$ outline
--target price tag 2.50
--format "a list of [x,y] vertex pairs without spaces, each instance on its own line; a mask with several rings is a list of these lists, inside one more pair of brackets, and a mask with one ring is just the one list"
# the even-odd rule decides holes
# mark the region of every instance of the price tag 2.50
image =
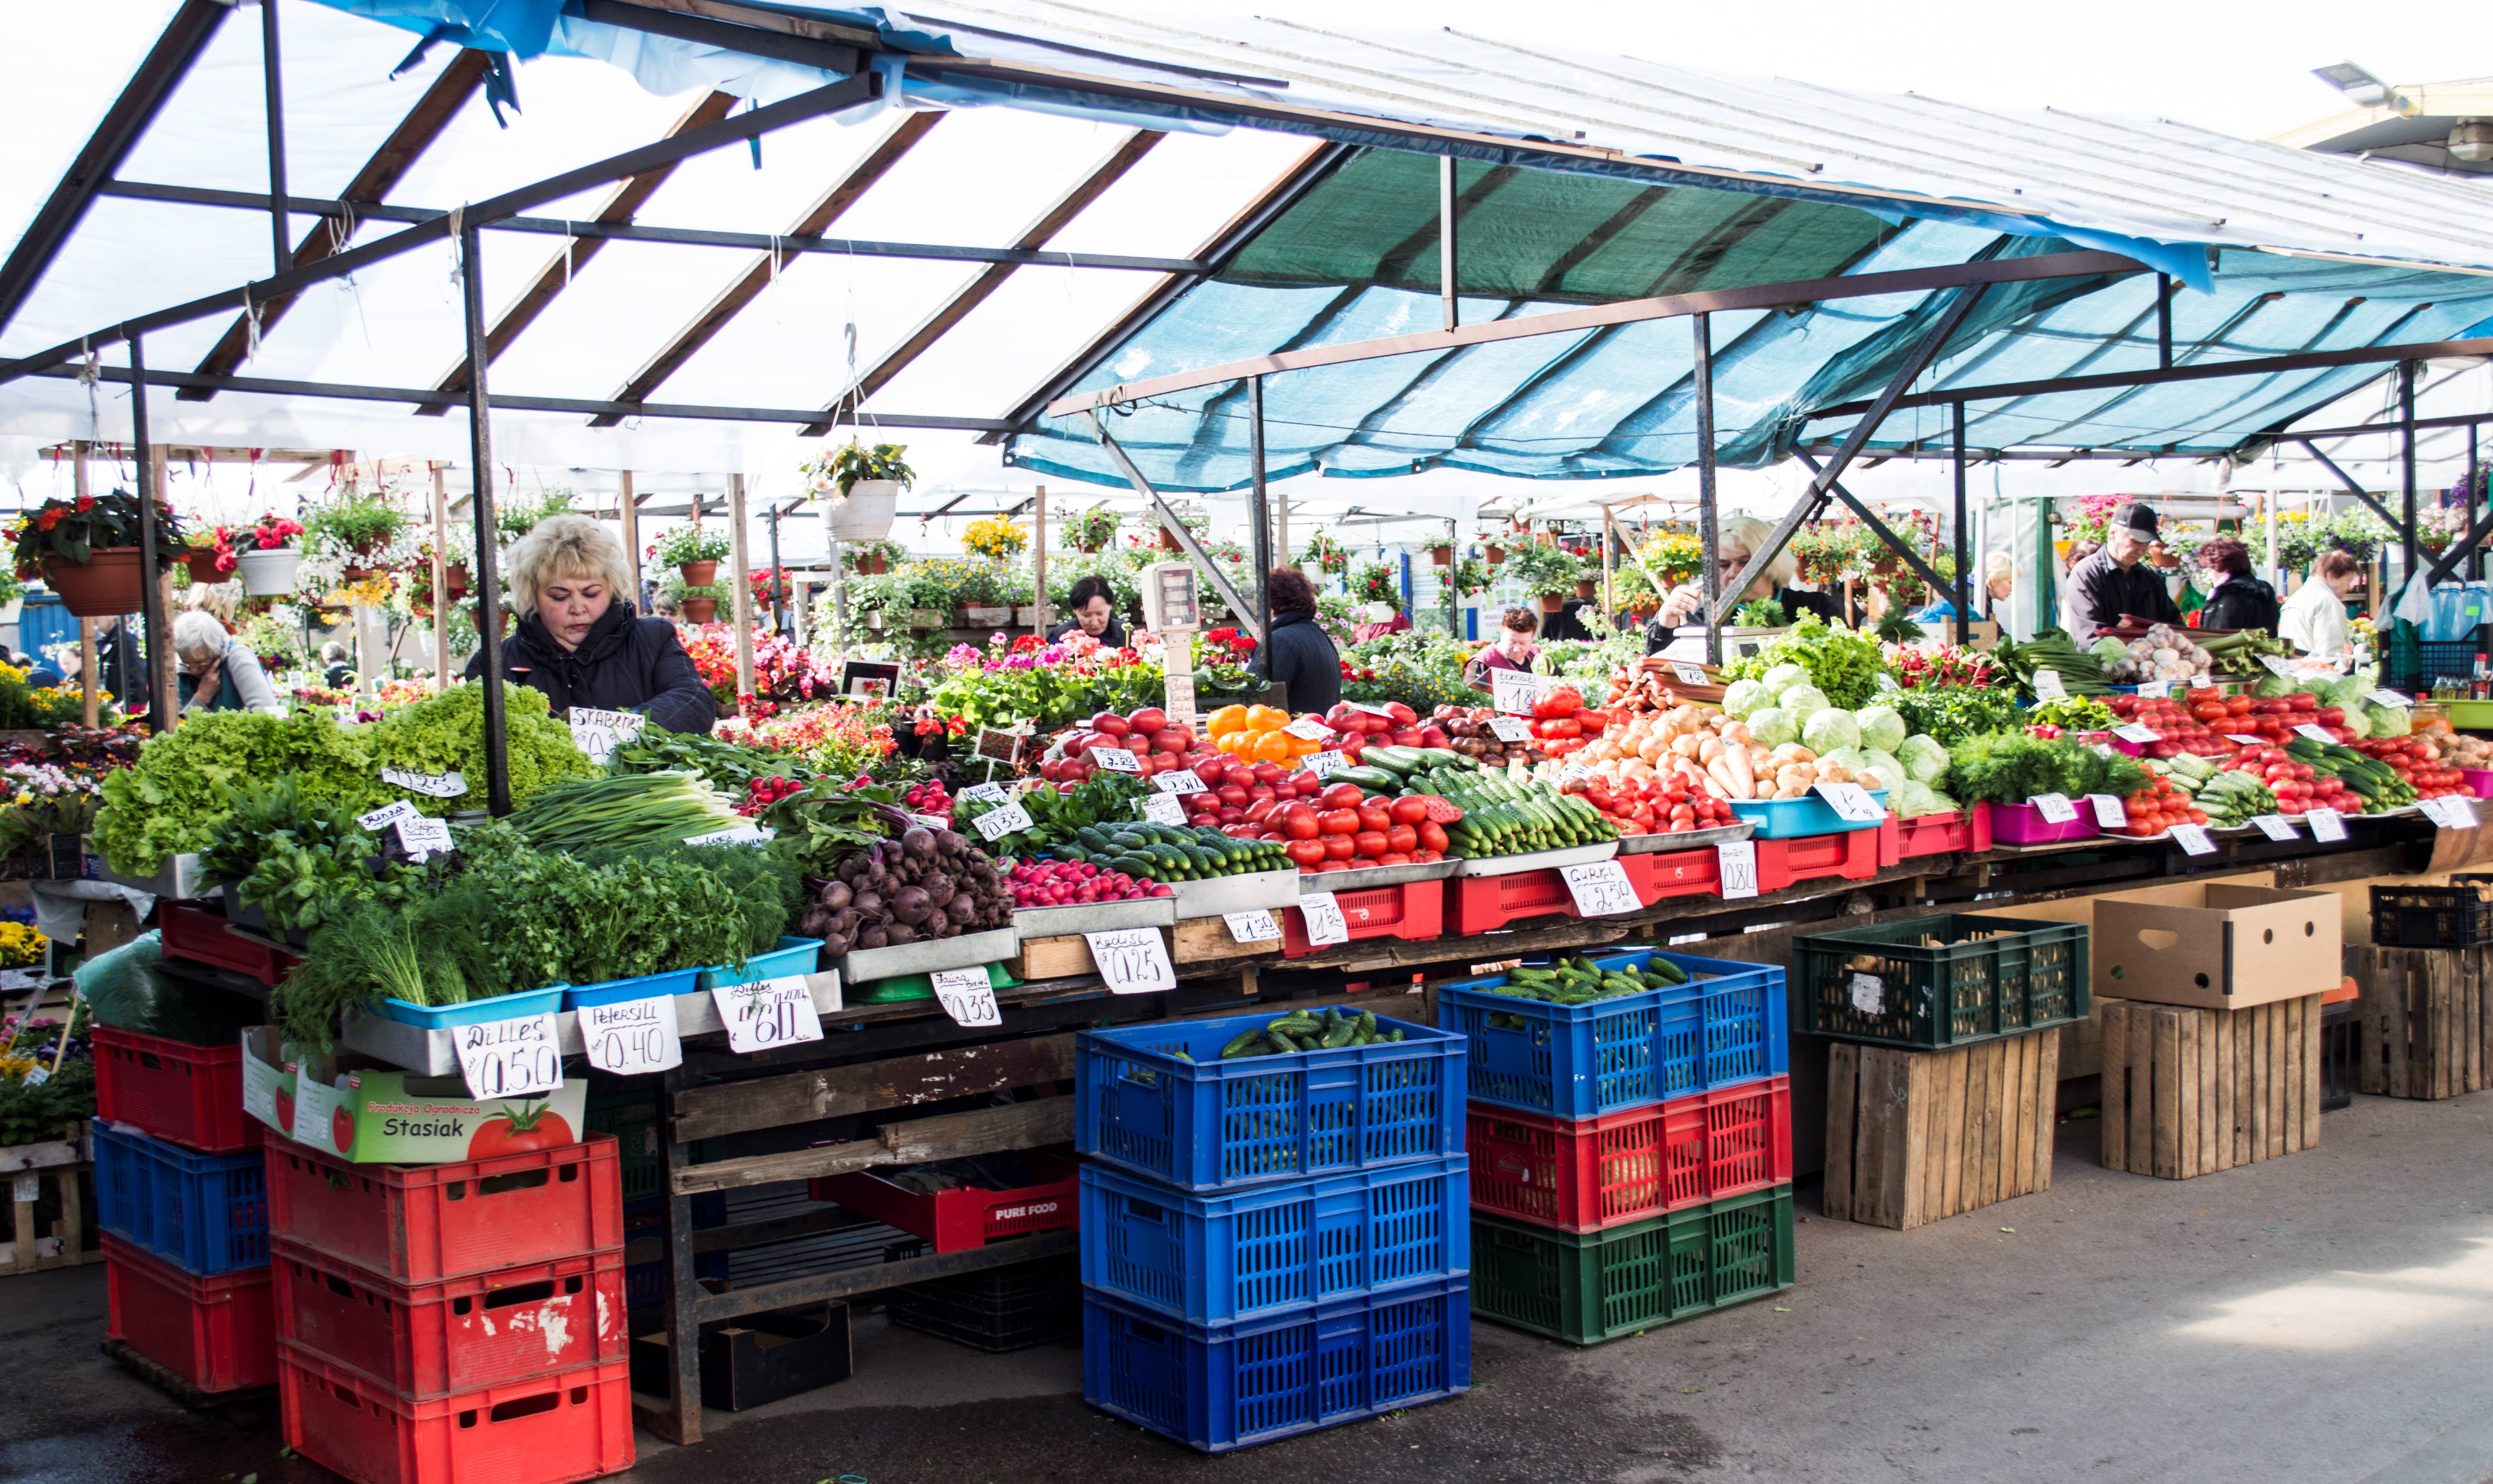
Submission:
[[1858,783],[1829,783],[1821,782],[1814,785],[1814,789],[1843,820],[1851,823],[1876,823],[1884,816],[1881,807]]
[[2094,794],[2086,796],[2093,810],[2098,827],[2108,831],[2124,830],[2128,822],[2123,801],[2117,796],[2105,794]]
[[2216,845],[2204,826],[2181,822],[2171,827],[2172,837],[2186,854],[2193,856],[2210,855],[2216,853]]
[[1726,899],[1754,897],[1759,893],[1755,843],[1752,839],[1721,843],[1717,845],[1720,895]]
[[2029,801],[2039,811],[2043,820],[2051,824],[2074,823],[2078,817],[2075,805],[2066,796],[2057,793],[2047,793],[2031,797]]
[[454,1027],[455,1045],[465,1081],[471,1095],[480,1099],[503,1099],[526,1097],[557,1090],[564,1084],[555,1014],[549,1012],[526,1017]]
[[1529,714],[1541,692],[1541,678],[1528,672],[1500,668],[1491,671],[1493,710],[1512,714]]
[[1139,763],[1133,751],[1121,748],[1093,746],[1089,750],[1089,756],[1096,767],[1101,770],[1134,773],[1141,772]]
[[662,1072],[679,1065],[682,1061],[678,1026],[674,998],[664,995],[624,1002],[583,1006],[577,1011],[579,1025],[589,1063],[594,1069],[616,1075],[634,1075]]
[[1329,946],[1349,942],[1346,923],[1334,893],[1302,893],[1299,903],[1308,941],[1313,946]]
[[2304,818],[2311,829],[2314,840],[2322,842],[2334,842],[2347,840],[2348,834],[2342,815],[2335,809],[2317,808],[2306,811]]
[[804,975],[793,975],[711,989],[712,998],[728,1034],[732,1051],[749,1054],[790,1045],[819,1041],[825,1037]]
[[1223,915],[1233,940],[1241,944],[1280,940],[1284,935],[1270,910],[1256,909],[1244,912],[1228,913]]
[[1642,905],[1620,862],[1610,861],[1564,866],[1559,869],[1572,893],[1578,913],[1587,918],[1621,914],[1638,910]]
[[1158,928],[1141,927],[1090,932],[1084,934],[1100,976],[1114,994],[1160,992],[1175,988],[1174,971]]
[[972,823],[985,840],[992,842],[1008,833],[1029,830],[1034,822],[1024,804],[1017,801],[978,816]]
[[989,1027],[1002,1025],[1001,1012],[986,968],[936,970],[931,976],[934,993],[948,1016],[963,1027]]

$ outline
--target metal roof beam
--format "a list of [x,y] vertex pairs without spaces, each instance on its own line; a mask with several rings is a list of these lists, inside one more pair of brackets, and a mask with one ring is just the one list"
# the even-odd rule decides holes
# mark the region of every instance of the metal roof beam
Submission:
[[[2059,379],[1944,389],[1901,399],[1894,410],[1940,406],[1963,401],[1987,401],[2101,389],[2118,389],[2184,381],[2463,356],[2493,356],[2493,337],[2305,352],[2170,368],[2098,374]],[[1812,420],[1847,415],[1868,407],[1866,402],[1847,402],[1814,410],[1805,415]]]
[[2307,454],[2324,468],[2353,496],[2376,514],[2396,533],[2403,535],[2407,529],[2404,523],[2318,447],[2308,439],[2296,439]]

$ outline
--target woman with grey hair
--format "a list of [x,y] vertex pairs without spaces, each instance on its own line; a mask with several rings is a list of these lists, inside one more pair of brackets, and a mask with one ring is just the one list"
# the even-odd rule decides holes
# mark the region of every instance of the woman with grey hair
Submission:
[[[1830,625],[1842,626],[1841,609],[1830,594],[1795,590],[1789,585],[1797,576],[1796,560],[1787,545],[1738,599],[1738,604],[1773,600],[1782,608],[1786,622],[1796,621],[1804,612],[1817,614]],[[1762,521],[1747,516],[1727,516],[1718,525],[1717,564],[1722,584],[1734,582],[1755,552],[1771,538],[1773,529]],[[1654,622],[1647,627],[1647,654],[1659,653],[1676,640],[1678,625],[1695,622],[1702,626],[1704,600],[1702,585],[1682,585],[1666,597]]]
[[[670,621],[634,617],[630,602],[636,577],[614,532],[587,516],[562,513],[539,523],[510,552],[508,574],[511,607],[519,621],[500,647],[504,679],[544,691],[557,715],[575,706],[644,713],[651,725],[676,732],[708,734],[717,716],[716,706]],[[482,651],[466,667],[470,680],[484,675]]]
[[178,666],[177,686],[181,713],[194,715],[216,710],[245,710],[282,716],[287,711],[254,654],[209,612],[192,608],[178,614],[173,622],[173,646]]

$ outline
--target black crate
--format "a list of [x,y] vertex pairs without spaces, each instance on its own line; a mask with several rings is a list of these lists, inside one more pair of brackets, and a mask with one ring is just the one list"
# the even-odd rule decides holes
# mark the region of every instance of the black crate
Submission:
[[1008,1352],[1081,1334],[1080,1274],[1078,1257],[1069,1255],[892,1288],[884,1295],[890,1322],[989,1352]]
[[2356,1002],[2350,1000],[2323,1006],[2320,1035],[2321,1107],[2324,1112],[2350,1107],[2357,1088],[2358,1042]]
[[1808,1034],[1910,1048],[1937,1049],[2085,1020],[2088,1015],[2088,928],[2085,924],[1945,914],[1870,926],[1806,934],[1794,939],[1790,986],[1796,1028]]
[[2372,886],[2372,940],[2378,945],[2410,948],[2471,948],[2493,943],[2493,904],[2478,890],[2493,886],[2493,873],[2456,873],[2448,886]]
[[2391,640],[2384,669],[2384,682],[2390,688],[2419,693],[2428,692],[2436,681],[2464,681],[2473,677],[2476,654],[2486,651],[2487,631],[2482,627],[2468,638],[2457,640],[2423,640],[2412,624],[2400,621],[2392,625]]

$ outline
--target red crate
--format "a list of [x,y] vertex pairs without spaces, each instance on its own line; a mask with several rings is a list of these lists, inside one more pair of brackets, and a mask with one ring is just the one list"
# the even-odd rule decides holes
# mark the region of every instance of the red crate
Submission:
[[621,1247],[619,1148],[612,1135],[589,1133],[578,1143],[466,1162],[429,1166],[357,1165],[340,1161],[287,1140],[267,1145],[270,1233],[400,1283],[427,1283]]
[[[1425,881],[1397,886],[1365,888],[1335,893],[1351,940],[1387,936],[1409,941],[1425,941],[1441,936],[1446,894],[1444,881]],[[1278,914],[1283,928],[1285,956],[1303,956],[1320,951],[1307,941],[1303,915],[1297,907],[1287,907]],[[1303,879],[1321,891],[1322,874]]]
[[1650,906],[1665,898],[1685,895],[1719,895],[1721,885],[1720,859],[1717,848],[1709,845],[1682,851],[1617,856],[1643,905]]
[[216,1394],[270,1385],[278,1379],[270,1269],[262,1265],[205,1276],[193,1275],[107,1232],[101,1237],[106,1263],[109,1338],[122,1341],[205,1393]]
[[1905,821],[1889,815],[1878,831],[1880,867],[1899,865],[1903,860],[1944,854],[1983,852],[1993,848],[1989,802],[1977,801],[1968,811],[1922,816]]
[[294,955],[226,931],[227,920],[221,910],[167,900],[161,904],[158,916],[161,952],[165,958],[199,962],[242,974],[266,986],[276,986],[289,970]]
[[1588,1232],[1768,1187],[1793,1178],[1789,1079],[1781,1075],[1582,1120],[1567,1120],[1475,1104],[1466,1115],[1472,1206],[1480,1211],[1571,1232]]
[[1077,1227],[1079,1218],[1079,1170],[1066,1147],[1062,1153],[1035,1149],[1025,1156],[1039,1183],[1004,1192],[963,1188],[932,1193],[912,1192],[868,1170],[814,1179],[809,1183],[812,1199],[829,1201],[931,1242],[938,1254],[973,1250],[1006,1237]]
[[298,1348],[359,1374],[404,1399],[425,1399],[629,1357],[621,1252],[588,1254],[429,1284],[395,1284],[310,1249],[280,1240],[273,1261],[279,1332]]
[[333,1366],[287,1342],[280,1349],[281,1405],[285,1440],[294,1451],[358,1484],[566,1484],[630,1469],[635,1457],[627,1363],[614,1362],[420,1402],[403,1399],[351,1371]]
[[1864,829],[1820,835],[1756,840],[1759,893],[1773,893],[1787,889],[1801,881],[1826,877],[1867,881],[1879,871],[1879,829]]
[[240,1045],[197,1045],[98,1025],[92,1031],[98,1115],[201,1153],[227,1153],[261,1145],[263,1125],[244,1111],[242,1104],[242,1056]]
[[1556,868],[1544,868],[1502,875],[1454,878],[1446,882],[1447,930],[1462,937],[1506,927],[1512,924],[1545,916],[1578,917],[1570,889]]

